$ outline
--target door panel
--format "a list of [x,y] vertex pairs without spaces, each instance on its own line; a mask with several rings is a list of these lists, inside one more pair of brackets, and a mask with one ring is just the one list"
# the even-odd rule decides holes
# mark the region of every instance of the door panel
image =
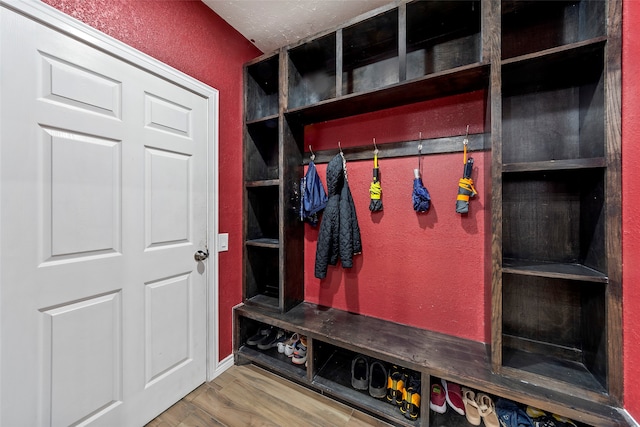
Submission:
[[207,150],[209,113],[207,100],[201,96],[1,7],[2,64],[1,82],[0,185],[0,426],[61,426],[74,425],[140,426],[206,380],[206,267],[193,259],[194,252],[207,247]]

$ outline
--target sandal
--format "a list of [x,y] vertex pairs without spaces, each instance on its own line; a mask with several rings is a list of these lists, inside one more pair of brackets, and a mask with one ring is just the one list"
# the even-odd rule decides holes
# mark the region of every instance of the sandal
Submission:
[[402,397],[406,384],[407,380],[407,376],[405,372],[397,367],[398,366],[393,366],[388,373],[387,382],[387,393],[386,398],[387,402],[397,406],[401,406],[402,402]]
[[408,386],[404,389],[402,404],[400,408],[401,413],[409,420],[417,420],[420,414],[421,394],[421,380],[411,375],[408,380]]
[[478,410],[486,427],[501,427],[497,417],[495,410],[495,405],[491,398],[487,395],[483,393],[479,393],[476,397],[476,401],[478,408]]
[[463,387],[462,390],[462,398],[465,410],[466,417],[469,423],[475,426],[481,425],[481,416],[478,408],[478,404],[475,399],[475,395],[474,391]]

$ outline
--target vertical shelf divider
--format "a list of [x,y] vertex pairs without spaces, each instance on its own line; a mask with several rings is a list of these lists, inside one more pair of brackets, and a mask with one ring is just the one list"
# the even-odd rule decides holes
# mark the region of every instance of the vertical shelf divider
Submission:
[[336,31],[336,98],[342,97],[343,93],[343,33],[341,28]]
[[403,82],[406,81],[407,75],[407,30],[406,3],[398,5],[398,45],[399,67],[399,82]]

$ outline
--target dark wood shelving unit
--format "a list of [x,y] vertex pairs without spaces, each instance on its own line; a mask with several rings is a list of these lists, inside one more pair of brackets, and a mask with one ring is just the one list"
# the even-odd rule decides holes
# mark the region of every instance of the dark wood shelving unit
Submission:
[[[234,309],[236,361],[255,363],[395,424],[406,426],[457,426],[460,421],[428,411],[428,385],[433,379],[444,378],[481,391],[539,407],[589,425],[606,426],[629,425],[620,409],[622,398],[620,128],[620,44],[621,0],[564,0],[552,1],[504,0],[401,0],[253,61],[245,65],[244,186],[245,198],[244,305]],[[304,228],[291,207],[306,162],[304,126],[475,91],[486,93],[486,133],[468,136],[473,151],[491,150],[491,243],[486,247],[491,259],[491,306],[486,309],[491,320],[491,343],[479,343],[304,302]],[[419,421],[409,421],[383,403],[349,387],[349,360],[358,352],[421,373],[424,403]],[[269,325],[309,336],[309,368],[302,371],[276,355],[264,353],[243,344],[259,325]],[[398,141],[379,146],[379,158],[414,155],[420,141],[425,155],[460,151],[461,135],[418,141]],[[348,160],[371,159],[369,146],[343,149]],[[316,164],[330,160],[339,150],[316,151]]]

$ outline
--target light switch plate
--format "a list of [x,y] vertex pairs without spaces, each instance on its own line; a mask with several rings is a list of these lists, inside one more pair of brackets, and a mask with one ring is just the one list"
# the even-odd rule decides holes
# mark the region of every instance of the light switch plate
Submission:
[[227,233],[220,233],[218,236],[218,250],[219,252],[228,251],[228,246],[229,234]]

